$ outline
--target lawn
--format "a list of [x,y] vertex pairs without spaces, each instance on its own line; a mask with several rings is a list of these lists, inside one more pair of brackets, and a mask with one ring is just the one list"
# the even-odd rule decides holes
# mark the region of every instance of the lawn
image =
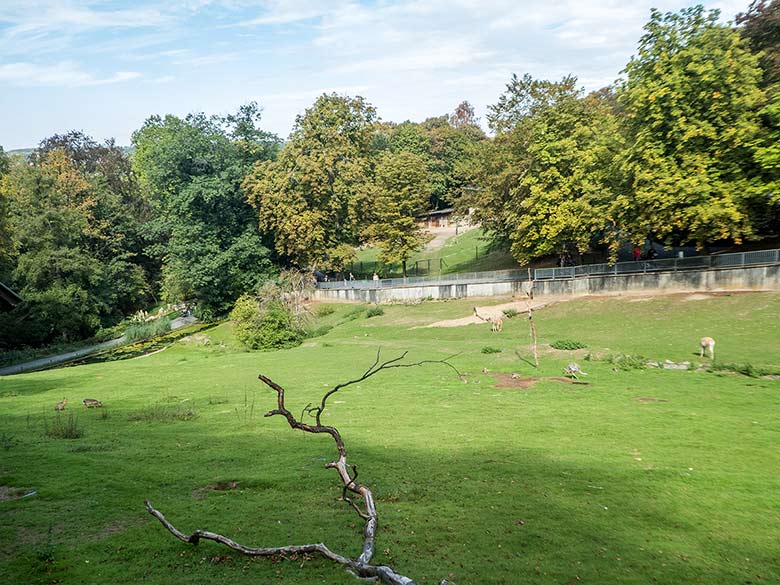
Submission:
[[[489,243],[484,237],[484,231],[479,227],[449,238],[441,248],[431,250],[427,248],[413,254],[407,262],[408,275],[414,276],[417,272],[421,275],[514,269],[520,267],[507,251],[499,250],[492,250]],[[357,260],[353,264],[354,271],[360,271],[362,265],[363,273],[372,272],[375,268],[386,278],[401,275],[401,264],[389,266],[377,266],[378,247],[370,247],[357,251]]]
[[[251,546],[322,542],[339,553],[359,555],[362,523],[343,501],[335,473],[322,467],[335,456],[330,440],[292,431],[281,417],[263,418],[263,413],[275,407],[275,395],[256,380],[260,371],[286,387],[288,407],[296,414],[334,384],[359,375],[372,361],[379,346],[388,358],[408,349],[411,360],[451,358],[452,363],[467,374],[467,384],[441,365],[388,371],[336,394],[322,420],[341,429],[351,460],[376,496],[380,519],[375,562],[388,564],[421,583],[493,584],[516,583],[778,583],[780,572],[780,380],[718,372],[649,369],[622,371],[606,358],[619,353],[699,364],[698,339],[705,334],[716,338],[716,359],[780,371],[780,294],[754,293],[701,298],[682,295],[645,299],[593,298],[557,304],[536,313],[542,357],[539,372],[529,365],[527,321],[521,316],[505,321],[503,334],[492,334],[487,324],[448,328],[419,328],[431,322],[468,315],[473,300],[384,307],[384,315],[368,318],[363,307],[340,305],[321,321],[335,328],[295,349],[269,353],[242,352],[225,323],[145,357],[0,378],[0,484],[38,493],[26,498],[0,501],[0,573],[4,583],[333,584],[355,582],[342,568],[320,559],[250,560],[208,541],[196,547],[175,540],[142,506],[146,497],[185,533],[198,528],[221,532]],[[552,377],[573,359],[589,374],[579,386],[544,379],[530,388],[496,388],[494,373]],[[85,434],[79,439],[45,438],[42,431],[55,415],[53,405],[64,398]],[[549,349],[549,342],[571,338],[589,346],[573,352]],[[105,408],[86,410],[78,403],[86,397],[102,400]]]

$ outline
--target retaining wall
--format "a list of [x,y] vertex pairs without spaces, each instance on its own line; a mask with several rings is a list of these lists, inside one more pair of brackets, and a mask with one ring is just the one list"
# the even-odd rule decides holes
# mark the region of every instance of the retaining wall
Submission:
[[[534,286],[534,296],[574,296],[629,293],[647,291],[668,292],[750,290],[754,291],[769,290],[780,291],[780,265],[713,269],[577,277],[571,279],[537,280]],[[501,281],[503,282],[456,283],[442,284],[428,283],[372,289],[353,289],[348,287],[332,289],[317,289],[314,294],[315,300],[381,303],[412,301],[428,298],[438,299],[497,296],[508,296],[524,292],[528,285],[523,281]]]

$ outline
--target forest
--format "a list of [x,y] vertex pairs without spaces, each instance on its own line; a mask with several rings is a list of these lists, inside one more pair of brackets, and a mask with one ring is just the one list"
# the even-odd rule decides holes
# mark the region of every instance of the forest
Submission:
[[151,115],[133,135],[131,154],[110,140],[101,144],[78,130],[45,138],[29,156],[0,154],[0,280],[25,299],[16,309],[0,314],[0,351],[86,338],[117,324],[136,311],[165,301],[196,300],[201,319],[224,317],[242,294],[255,291],[286,267],[307,270],[342,270],[354,257],[357,246],[379,245],[381,261],[403,263],[428,238],[415,218],[428,210],[453,206],[461,214],[471,210],[496,247],[507,248],[520,264],[569,251],[601,250],[614,257],[619,246],[652,240],[669,245],[741,244],[775,238],[780,230],[780,2],[758,0],[731,25],[722,24],[718,13],[699,6],[672,13],[652,12],[636,51],[613,86],[586,93],[574,75],[552,80],[514,74],[487,113],[485,133],[467,100],[450,113],[420,122],[386,122],[364,97],[324,93],[298,117],[286,141],[262,129],[262,107],[253,101],[229,115]]

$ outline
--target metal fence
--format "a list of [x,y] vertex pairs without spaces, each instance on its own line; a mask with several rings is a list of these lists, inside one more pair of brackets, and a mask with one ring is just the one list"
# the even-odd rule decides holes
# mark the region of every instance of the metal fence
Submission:
[[[587,276],[632,274],[670,271],[780,264],[780,249],[772,249],[738,253],[638,261],[619,262],[614,264],[595,264],[567,267],[539,268],[531,271],[535,280],[553,280],[570,279]],[[528,281],[530,272],[526,269],[448,274],[436,276],[384,279],[377,281],[365,280],[318,282],[317,289],[368,289],[389,288],[427,284],[463,284],[514,281]]]

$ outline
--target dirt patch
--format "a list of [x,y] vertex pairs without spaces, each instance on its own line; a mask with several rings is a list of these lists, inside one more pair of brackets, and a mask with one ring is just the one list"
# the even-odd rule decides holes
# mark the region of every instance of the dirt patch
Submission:
[[12,500],[20,498],[30,491],[29,489],[18,487],[1,485],[0,488],[0,501],[5,501]]
[[196,333],[182,338],[179,342],[196,345],[206,346],[211,344],[210,338],[206,335],[200,333]]
[[555,381],[571,385],[573,382],[571,379],[563,377],[529,377],[525,378],[521,377],[513,377],[512,374],[499,373],[490,375],[496,380],[496,388],[515,388],[528,389],[533,387],[537,382],[544,381]]
[[[496,305],[477,307],[477,311],[482,318],[487,319],[499,317],[503,319],[505,326],[508,319],[504,314],[504,310],[515,310],[519,314],[527,313],[528,306],[525,300],[520,301],[514,301]],[[427,328],[432,327],[455,327],[464,326],[472,324],[483,324],[489,327],[489,324],[474,315],[473,310],[471,315],[457,319],[444,320],[423,326]],[[545,302],[535,301],[531,304],[532,311],[536,311],[550,305],[550,301]]]
[[661,403],[668,402],[668,400],[651,397],[637,397],[634,399],[638,402],[643,403]]
[[709,299],[713,297],[713,295],[707,294],[696,293],[694,294],[689,295],[683,300],[688,301],[698,301],[705,300]]
[[234,480],[230,480],[228,481],[222,481],[206,485],[193,491],[191,496],[195,499],[200,500],[205,498],[207,493],[211,491],[226,491],[236,489],[239,487],[239,482]]

